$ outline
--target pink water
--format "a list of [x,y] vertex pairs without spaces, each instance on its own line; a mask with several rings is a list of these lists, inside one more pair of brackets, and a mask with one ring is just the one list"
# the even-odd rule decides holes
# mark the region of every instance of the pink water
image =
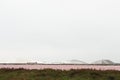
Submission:
[[120,71],[120,64],[119,66],[117,65],[118,66],[112,65],[44,65],[40,64],[42,65],[0,65],[0,68],[12,68],[16,69],[20,68],[29,69],[48,69],[46,68],[55,69],[65,70],[76,69],[90,69],[103,70],[116,70]]

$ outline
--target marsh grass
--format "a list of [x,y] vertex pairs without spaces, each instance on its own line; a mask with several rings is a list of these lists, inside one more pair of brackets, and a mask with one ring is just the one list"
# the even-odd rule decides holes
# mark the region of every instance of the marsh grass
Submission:
[[0,69],[0,80],[120,80],[120,71],[106,70],[108,71],[92,70],[88,69],[76,70],[73,69],[69,70],[55,70],[51,69],[37,70],[33,69],[35,70],[18,69]]

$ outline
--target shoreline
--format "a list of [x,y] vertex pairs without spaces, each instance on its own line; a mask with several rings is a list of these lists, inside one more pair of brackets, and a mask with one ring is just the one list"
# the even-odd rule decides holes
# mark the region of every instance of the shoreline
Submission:
[[103,70],[115,70],[120,71],[120,65],[92,65],[88,64],[90,65],[86,64],[0,64],[0,69],[5,68],[10,68],[11,69],[12,68],[17,69],[21,68],[26,69],[39,69],[37,70],[46,69],[56,69],[63,70],[78,69],[88,69]]

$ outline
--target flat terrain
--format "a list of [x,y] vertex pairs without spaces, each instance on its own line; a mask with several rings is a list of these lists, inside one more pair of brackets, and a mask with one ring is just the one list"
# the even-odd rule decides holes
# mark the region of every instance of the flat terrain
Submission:
[[74,70],[55,70],[51,69],[37,70],[33,70],[17,69],[0,69],[0,80],[120,80],[120,71],[115,71],[111,70],[107,71],[93,70],[86,69],[84,70],[85,69],[76,70],[78,69]]
[[2,68],[12,68],[17,69],[21,68],[28,69],[39,69],[37,70],[44,69],[49,69],[47,68],[54,69],[66,70],[75,69],[89,69],[102,70],[116,70],[120,71],[120,65],[72,65],[68,64],[70,65],[67,65],[63,64],[65,65],[55,64],[32,64],[34,65],[22,64],[21,65],[19,64],[14,65],[16,64],[8,64],[10,65],[6,64],[8,65],[1,64],[0,66],[0,70]]

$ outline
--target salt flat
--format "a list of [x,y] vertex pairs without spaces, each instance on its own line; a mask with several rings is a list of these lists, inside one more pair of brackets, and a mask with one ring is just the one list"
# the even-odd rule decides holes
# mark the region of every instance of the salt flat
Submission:
[[3,68],[12,68],[16,69],[20,68],[29,69],[49,69],[47,68],[54,69],[66,70],[75,69],[89,69],[102,70],[116,70],[120,71],[120,65],[74,65],[68,64],[70,65],[66,64],[68,65],[62,64],[63,65],[59,64],[36,64],[32,65],[28,64],[30,65],[26,64],[21,64],[23,65],[17,64],[18,65],[12,64],[7,64],[3,65],[5,64],[0,64],[0,69]]

